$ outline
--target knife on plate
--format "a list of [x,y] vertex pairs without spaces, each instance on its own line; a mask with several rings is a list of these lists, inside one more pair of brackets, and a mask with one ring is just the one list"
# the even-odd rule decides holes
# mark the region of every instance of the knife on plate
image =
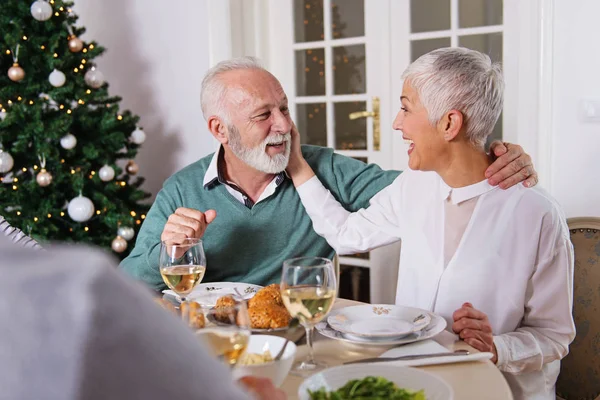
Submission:
[[392,361],[411,360],[429,358],[437,357],[456,356],[461,356],[468,355],[470,351],[462,349],[464,350],[457,350],[453,352],[446,352],[425,354],[409,355],[402,356],[396,357],[381,357],[362,359],[348,362],[344,363],[345,365],[349,364],[366,363],[383,362]]

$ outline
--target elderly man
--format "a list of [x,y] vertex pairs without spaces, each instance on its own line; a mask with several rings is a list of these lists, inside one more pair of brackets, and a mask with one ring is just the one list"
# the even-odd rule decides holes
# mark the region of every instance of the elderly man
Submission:
[[[158,267],[160,240],[178,241],[190,237],[203,237],[207,260],[206,281],[238,281],[264,285],[279,281],[283,260],[298,256],[320,256],[332,258],[334,252],[324,239],[315,233],[292,182],[285,174],[290,152],[292,122],[289,114],[287,98],[278,80],[250,57],[221,62],[209,70],[202,83],[201,96],[202,110],[210,131],[221,144],[217,152],[194,163],[173,175],[165,182],[145,220],[131,254],[120,263],[123,270],[157,290],[165,288]],[[377,165],[369,165],[334,153],[332,149],[312,146],[302,146],[303,155],[319,178],[348,210],[354,211],[367,206],[370,198],[394,181],[399,171],[382,171]],[[491,183],[506,188],[524,180],[526,186],[533,186],[537,179],[529,158],[519,146],[499,144],[493,150],[500,158],[486,171]]]

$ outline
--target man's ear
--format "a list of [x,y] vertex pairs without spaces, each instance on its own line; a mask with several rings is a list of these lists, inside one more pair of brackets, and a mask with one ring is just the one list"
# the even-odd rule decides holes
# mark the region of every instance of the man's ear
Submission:
[[208,128],[211,133],[215,138],[217,140],[222,144],[228,144],[227,130],[226,125],[216,116],[210,116],[208,119]]
[[453,109],[448,112],[444,115],[440,121],[440,128],[443,132],[444,140],[448,142],[454,140],[463,128],[464,118],[462,112]]

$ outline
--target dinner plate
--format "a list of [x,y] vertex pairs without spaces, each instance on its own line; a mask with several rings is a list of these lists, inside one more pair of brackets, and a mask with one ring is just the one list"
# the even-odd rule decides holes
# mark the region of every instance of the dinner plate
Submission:
[[415,391],[424,390],[426,400],[453,400],[453,391],[449,384],[437,376],[423,370],[407,367],[394,366],[377,364],[364,364],[362,365],[348,365],[335,367],[326,369],[304,380],[298,390],[298,396],[300,400],[310,400],[310,396],[307,390],[316,391],[323,388],[328,391],[333,391],[342,387],[349,381],[355,379],[362,379],[369,376],[378,377],[382,377],[396,384],[398,387]]
[[[429,312],[431,317],[431,321],[425,329],[399,338],[367,338],[356,336],[348,335],[334,329],[325,321],[320,322],[316,326],[317,331],[325,337],[353,344],[375,346],[389,346],[398,345],[416,342],[434,337],[446,328],[446,320],[440,316]],[[341,310],[334,310],[333,313]]]
[[[238,297],[235,290],[239,291],[246,300],[254,296],[263,286],[237,282],[210,282],[198,284],[194,289],[187,297],[188,300],[194,301],[206,306],[214,306],[219,298],[223,296],[230,295]],[[173,290],[163,290],[163,293],[173,298],[180,303],[180,297]]]
[[332,328],[343,333],[347,336],[372,339],[391,339],[403,337],[413,333],[419,332],[427,327],[431,321],[432,317],[428,311],[417,308],[392,305],[376,305],[365,305],[346,307],[333,312],[328,316],[327,321]]

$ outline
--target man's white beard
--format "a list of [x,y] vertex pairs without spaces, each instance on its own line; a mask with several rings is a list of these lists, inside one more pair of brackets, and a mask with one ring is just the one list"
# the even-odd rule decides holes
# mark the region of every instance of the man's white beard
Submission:
[[[274,134],[267,137],[262,143],[255,147],[251,148],[245,147],[241,142],[241,138],[238,129],[231,125],[228,127],[230,132],[229,139],[229,144],[232,151],[238,158],[250,166],[259,171],[270,174],[277,174],[285,170],[289,161],[291,146],[291,133],[279,134]],[[285,144],[285,152],[282,154],[277,154],[272,157],[266,153],[266,148],[268,144],[282,142],[283,140]]]

